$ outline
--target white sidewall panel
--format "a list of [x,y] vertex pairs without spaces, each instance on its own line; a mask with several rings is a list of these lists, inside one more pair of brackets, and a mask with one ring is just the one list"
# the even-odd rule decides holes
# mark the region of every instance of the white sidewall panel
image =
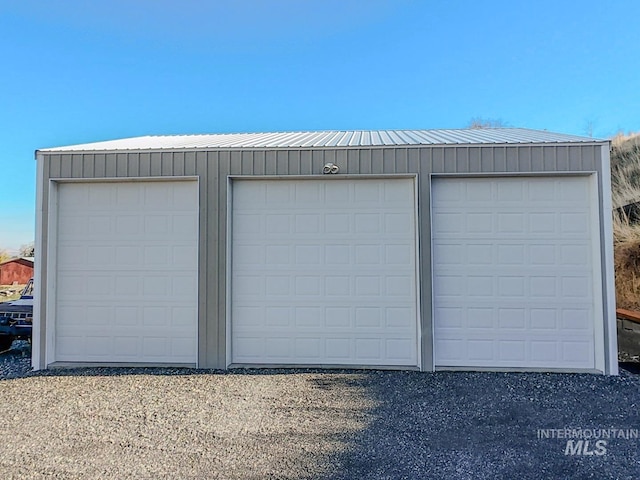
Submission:
[[54,360],[62,362],[115,362],[196,364],[197,354],[198,187],[196,181],[147,181],[143,182],[108,182],[58,183],[57,191],[56,261]]
[[416,238],[415,179],[393,179],[233,180],[232,185],[231,363],[239,364],[419,366],[418,327],[416,284]]
[[602,309],[596,186],[591,176],[568,177],[434,178],[432,182],[432,217],[434,354],[436,367],[603,369]]

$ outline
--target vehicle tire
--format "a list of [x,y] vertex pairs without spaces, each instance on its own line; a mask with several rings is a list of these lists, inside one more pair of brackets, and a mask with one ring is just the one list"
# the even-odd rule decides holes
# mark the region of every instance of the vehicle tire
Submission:
[[13,338],[10,336],[9,336],[4,335],[0,336],[0,352],[4,351],[9,350],[13,342]]

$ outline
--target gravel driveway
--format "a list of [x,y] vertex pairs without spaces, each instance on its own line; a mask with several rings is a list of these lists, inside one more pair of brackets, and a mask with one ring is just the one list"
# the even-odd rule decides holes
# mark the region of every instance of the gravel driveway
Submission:
[[377,371],[251,370],[228,373],[199,370],[161,369],[83,369],[29,374],[25,346],[0,357],[0,405],[1,415],[0,470],[2,478],[125,479],[249,479],[278,478],[383,479],[417,478],[488,479],[597,478],[640,479],[640,439],[608,439],[604,455],[564,455],[567,439],[538,438],[538,429],[640,429],[640,375],[624,371],[620,377],[558,374],[432,373]]

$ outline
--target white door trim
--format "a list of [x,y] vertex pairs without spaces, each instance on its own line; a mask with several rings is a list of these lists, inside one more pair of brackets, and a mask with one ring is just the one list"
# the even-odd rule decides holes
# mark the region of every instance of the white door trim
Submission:
[[[197,182],[199,192],[199,176],[165,176],[161,177],[117,177],[70,179],[66,178],[49,178],[48,214],[46,227],[47,237],[47,245],[46,286],[39,286],[39,292],[46,291],[45,312],[45,356],[44,369],[56,361],[55,349],[56,315],[56,295],[57,255],[58,247],[57,243],[58,209],[58,188],[60,184],[85,183],[110,183],[133,182],[137,183],[158,182],[174,182],[178,181]],[[196,368],[198,365],[199,357],[198,346],[200,342],[196,341]],[[197,336],[201,335],[199,321],[196,326]],[[199,311],[199,301],[195,306]]]
[[[234,174],[227,177],[226,254],[226,286],[225,309],[226,313],[225,324],[226,368],[233,368],[232,357],[232,267],[233,201],[233,187],[235,181],[296,180],[316,180],[332,181],[355,180],[392,179],[411,179],[413,184],[414,216],[415,278],[416,318],[415,322],[417,349],[417,370],[423,370],[422,353],[423,349],[422,338],[420,267],[420,221],[418,209],[419,191],[418,174],[378,174],[316,175],[262,175],[264,176]],[[345,365],[346,368],[354,368],[354,365]],[[290,368],[298,365],[285,365]],[[340,366],[332,365],[334,369]],[[367,368],[366,364],[361,366]],[[309,365],[299,365],[304,367]]]
[[[430,202],[429,221],[431,262],[431,325],[435,333],[435,272],[433,232],[433,181],[442,178],[468,179],[481,178],[520,178],[524,177],[535,178],[564,177],[589,177],[591,209],[592,255],[594,270],[593,292],[594,298],[594,358],[595,370],[587,371],[611,374],[618,374],[617,361],[607,368],[605,358],[607,349],[611,358],[616,354],[617,348],[612,354],[612,345],[617,347],[617,341],[615,337],[615,322],[613,327],[604,314],[603,296],[604,292],[604,280],[601,265],[603,251],[600,234],[600,228],[605,228],[605,239],[607,235],[607,225],[601,227],[600,214],[600,204],[598,190],[598,171],[577,172],[573,171],[559,172],[537,172],[471,173],[429,173],[429,188]],[[547,371],[551,370],[564,371],[576,371],[564,368],[548,369],[528,368],[524,369],[515,367],[508,370],[519,371]],[[605,323],[609,328],[609,333],[613,328],[614,338],[605,345],[604,337]],[[436,365],[436,340],[434,332],[432,339],[432,349],[434,370],[440,370]],[[453,370],[464,370],[464,367],[444,367]],[[479,370],[500,370],[492,368],[473,368]],[[607,265],[613,265],[611,260],[605,259]],[[607,300],[611,303],[611,297],[615,295],[610,293]],[[613,307],[608,308],[615,311],[615,300],[613,300]]]

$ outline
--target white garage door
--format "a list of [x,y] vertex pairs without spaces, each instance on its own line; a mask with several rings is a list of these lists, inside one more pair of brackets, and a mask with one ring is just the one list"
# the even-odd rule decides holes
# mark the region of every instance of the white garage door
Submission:
[[197,183],[192,181],[159,181],[155,182],[91,183],[61,183],[58,187],[57,262],[55,329],[55,361],[86,362],[109,362],[196,363],[197,327],[197,274],[198,194]]
[[415,208],[414,181],[410,179],[330,180],[238,180],[233,182],[231,363],[256,364],[418,366],[416,281]]
[[434,278],[434,342],[436,366],[602,369],[603,355],[601,321],[599,263],[595,261],[598,243],[594,185],[590,177],[522,178],[434,179],[432,186],[433,274]]

